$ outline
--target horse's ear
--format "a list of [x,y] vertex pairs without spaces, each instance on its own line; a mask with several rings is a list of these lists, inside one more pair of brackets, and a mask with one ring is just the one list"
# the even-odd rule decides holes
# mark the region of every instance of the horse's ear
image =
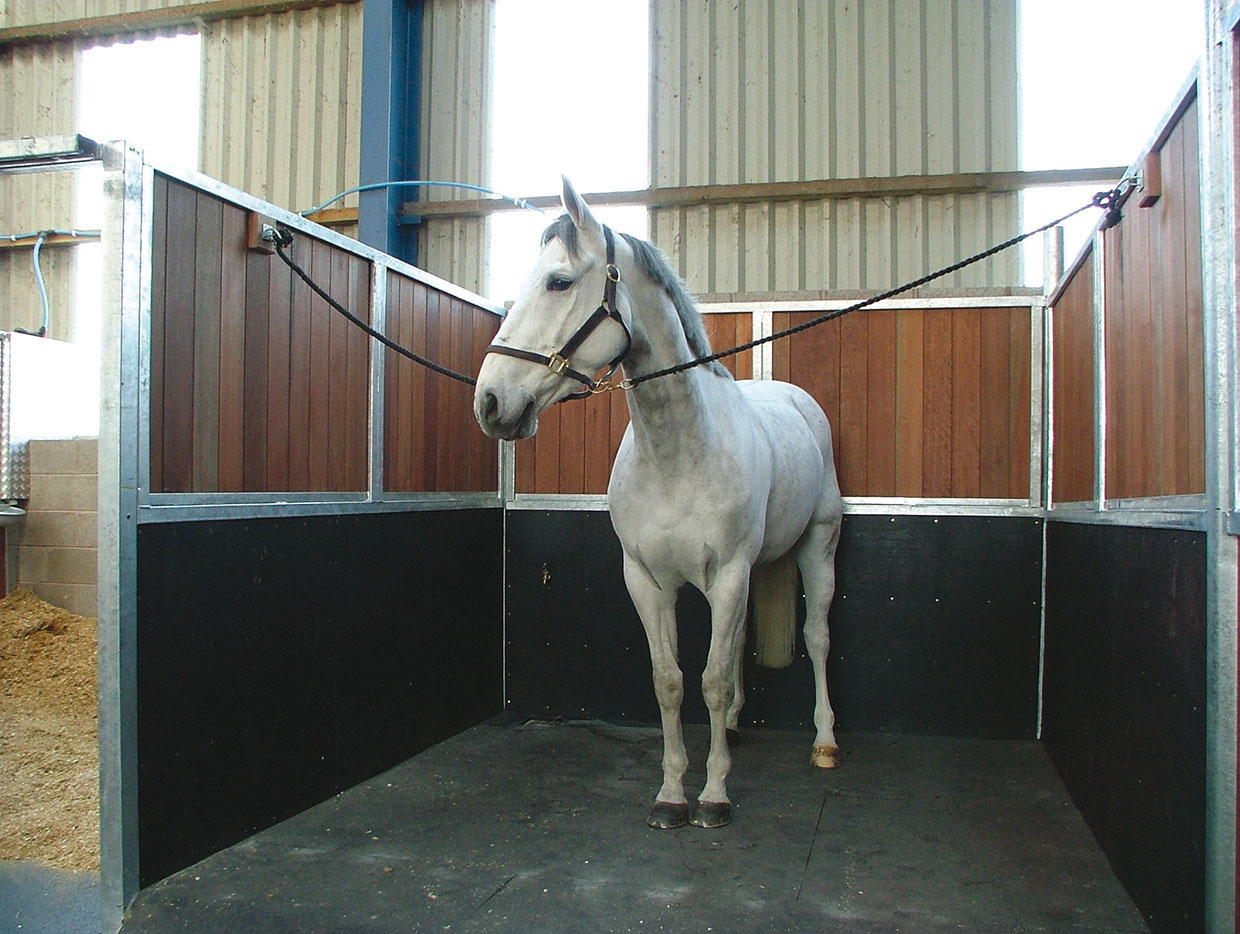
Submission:
[[603,231],[600,223],[591,212],[589,207],[576,191],[567,177],[562,175],[563,188],[562,201],[565,209],[578,231],[592,243],[601,248],[603,243]]

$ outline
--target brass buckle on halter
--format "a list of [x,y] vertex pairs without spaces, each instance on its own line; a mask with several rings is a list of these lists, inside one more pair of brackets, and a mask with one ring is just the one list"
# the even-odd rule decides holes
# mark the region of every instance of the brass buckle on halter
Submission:
[[606,381],[598,383],[593,387],[589,391],[591,395],[598,395],[618,390],[629,391],[632,387],[632,380],[627,378],[616,382]]
[[555,375],[563,375],[570,366],[570,360],[558,353],[552,353],[548,359],[547,366]]

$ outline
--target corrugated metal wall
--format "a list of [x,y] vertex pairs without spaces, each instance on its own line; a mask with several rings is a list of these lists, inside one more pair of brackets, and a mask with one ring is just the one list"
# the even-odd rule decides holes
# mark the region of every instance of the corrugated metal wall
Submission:
[[[740,0],[733,2],[652,3],[652,179],[656,187],[969,172],[1017,169],[1016,0]],[[879,288],[938,267],[1014,233],[1019,219],[1016,194],[978,194],[688,207],[653,211],[651,231],[695,292],[709,295]],[[1009,253],[942,282],[943,286],[1018,285],[1017,255]]]
[[[74,133],[76,121],[76,67],[79,43],[73,39],[50,43],[0,47],[0,140],[29,135],[53,135]],[[0,175],[0,236],[73,226],[74,190],[73,172]],[[0,331],[19,327],[35,331],[40,326],[42,311],[31,266],[32,245],[19,248],[0,248]],[[64,247],[47,247],[40,253],[51,313],[49,333],[59,339],[69,338],[72,329],[73,249]]]
[[[420,119],[421,178],[433,180],[451,180],[486,186],[490,179],[490,105],[492,65],[491,49],[494,25],[494,0],[425,0],[424,9],[422,59],[422,107]],[[486,286],[486,220],[481,218],[427,220],[419,229],[418,266],[480,294]],[[425,200],[475,198],[476,194],[443,188],[421,189],[420,197]]]
[[194,0],[54,0],[6,0],[0,6],[0,28],[58,23],[158,9],[167,9],[195,5]]
[[[203,80],[200,168],[206,174],[296,212],[310,208],[359,182],[362,23],[362,3],[340,4],[292,12],[219,20],[205,24],[202,32]],[[331,206],[357,208],[356,194]],[[356,225],[339,229],[348,236],[356,235]]]

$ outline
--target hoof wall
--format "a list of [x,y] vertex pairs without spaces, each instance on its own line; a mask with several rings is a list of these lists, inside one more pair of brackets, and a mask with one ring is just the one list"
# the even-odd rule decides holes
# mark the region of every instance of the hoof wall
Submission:
[[687,803],[673,803],[657,801],[646,821],[651,828],[664,830],[673,829],[684,826],[689,822],[689,808]]
[[730,816],[731,808],[730,803],[725,802],[721,803],[699,801],[689,821],[695,826],[708,829],[720,828],[730,823]]
[[836,768],[839,763],[839,751],[838,747],[830,745],[817,745],[813,747],[810,760],[811,765],[820,768],[829,769]]

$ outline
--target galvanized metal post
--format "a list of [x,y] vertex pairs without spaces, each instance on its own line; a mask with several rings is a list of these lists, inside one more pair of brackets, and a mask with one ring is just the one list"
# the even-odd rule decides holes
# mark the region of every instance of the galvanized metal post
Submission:
[[144,322],[149,321],[152,217],[150,173],[139,152],[121,144],[103,149],[105,171],[104,264],[105,268],[98,485],[98,625],[101,888],[103,930],[118,931],[125,910],[139,890],[137,701],[137,525],[140,496],[140,437],[146,428],[147,394],[140,362]]
[[1208,931],[1234,931],[1236,922],[1237,634],[1237,543],[1227,518],[1236,510],[1236,347],[1235,242],[1236,154],[1233,147],[1237,104],[1232,77],[1236,15],[1233,0],[1207,0],[1206,49],[1199,79],[1205,372],[1207,535],[1206,670],[1206,843],[1205,918]]

